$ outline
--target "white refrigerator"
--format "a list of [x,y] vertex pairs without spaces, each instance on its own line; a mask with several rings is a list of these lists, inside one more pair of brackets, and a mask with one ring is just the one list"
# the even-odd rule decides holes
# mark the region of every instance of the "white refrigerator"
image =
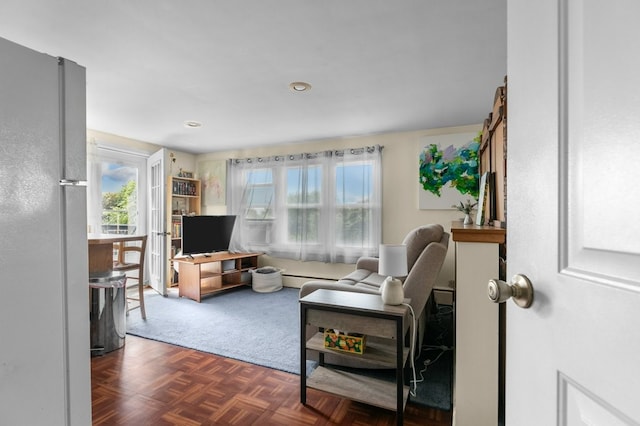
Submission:
[[0,38],[0,284],[0,425],[91,425],[91,375],[90,371],[86,197],[86,122],[85,69],[70,61],[40,53]]

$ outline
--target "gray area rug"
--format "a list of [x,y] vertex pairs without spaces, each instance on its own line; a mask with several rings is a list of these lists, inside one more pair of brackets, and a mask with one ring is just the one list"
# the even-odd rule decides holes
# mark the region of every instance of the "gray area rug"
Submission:
[[[258,293],[245,286],[204,298],[200,304],[187,298],[179,298],[174,288],[166,298],[152,293],[145,296],[147,320],[142,320],[137,310],[132,311],[127,318],[127,333],[134,335],[243,361],[299,375],[299,320],[298,289],[288,288],[272,293]],[[417,396],[409,398],[415,403],[445,410],[451,409],[451,384],[450,377],[451,365],[442,358],[430,366],[423,382],[418,387]],[[307,369],[313,368],[313,362],[308,362]]]
[[201,303],[185,298],[179,298],[176,291],[171,291],[168,297],[155,294],[145,297],[146,321],[142,320],[137,310],[132,311],[127,318],[127,333],[133,335],[173,344],[288,372],[299,374],[299,324],[298,289],[286,288],[274,293],[257,293],[248,288],[241,287],[204,298]]

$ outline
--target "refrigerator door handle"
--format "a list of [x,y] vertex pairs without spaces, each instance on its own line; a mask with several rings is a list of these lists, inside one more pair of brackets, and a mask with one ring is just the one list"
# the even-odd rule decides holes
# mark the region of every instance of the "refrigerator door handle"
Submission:
[[61,186],[87,186],[87,181],[83,180],[64,179],[60,179],[59,184]]

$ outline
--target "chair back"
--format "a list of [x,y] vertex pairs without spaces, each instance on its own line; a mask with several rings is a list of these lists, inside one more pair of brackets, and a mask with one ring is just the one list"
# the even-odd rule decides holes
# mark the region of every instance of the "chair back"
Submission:
[[[137,281],[138,293],[138,298],[127,295],[127,301],[131,300],[135,300],[139,301],[138,306],[130,307],[127,303],[127,313],[133,309],[140,308],[142,318],[146,320],[146,312],[144,304],[144,267],[146,250],[147,236],[143,235],[134,239],[126,241],[122,241],[114,244],[114,248],[117,252],[116,260],[114,260],[113,270],[121,272],[126,271],[133,271],[137,270],[137,275],[132,277],[128,277],[128,279],[132,278]],[[136,260],[127,259],[128,253],[137,253]]]
[[407,247],[407,259],[409,272],[404,282],[405,297],[410,298],[412,306],[417,317],[420,317],[445,260],[448,248],[449,238],[449,233],[445,232],[443,227],[438,224],[432,224],[419,227],[409,232],[403,242]]
[[444,234],[446,234],[442,225],[436,224],[431,224],[429,225],[424,225],[411,230],[405,237],[402,243],[407,246],[407,254],[408,272],[412,269],[415,263],[426,247],[433,242],[448,243],[448,234],[446,240],[443,239]]
[[[114,263],[114,270],[123,271],[136,269],[140,268],[142,271],[146,254],[147,236],[144,235],[134,240],[119,242],[114,244],[114,247],[117,252],[116,259]],[[130,253],[137,253],[136,260],[131,259],[132,256],[126,256]]]

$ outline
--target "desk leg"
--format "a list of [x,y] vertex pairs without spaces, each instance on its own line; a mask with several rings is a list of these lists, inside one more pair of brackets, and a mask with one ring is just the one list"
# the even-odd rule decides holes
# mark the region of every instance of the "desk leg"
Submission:
[[302,405],[306,404],[306,320],[307,310],[304,305],[300,305],[300,401]]
[[403,408],[404,404],[403,397],[404,374],[403,361],[403,349],[404,345],[403,332],[403,322],[402,318],[396,319],[396,344],[397,342],[396,352],[397,372],[396,370],[397,392],[397,411],[396,409],[397,425],[399,426],[403,426]]

